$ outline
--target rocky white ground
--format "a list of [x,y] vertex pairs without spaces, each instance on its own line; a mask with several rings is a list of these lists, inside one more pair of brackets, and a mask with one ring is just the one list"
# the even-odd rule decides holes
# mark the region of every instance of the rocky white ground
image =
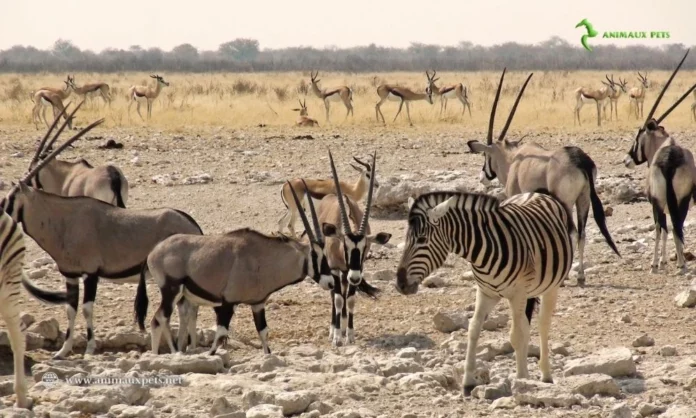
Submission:
[[[529,363],[532,380],[515,380],[514,356],[508,338],[510,322],[506,303],[500,303],[485,325],[477,358],[480,386],[469,399],[461,395],[468,320],[472,315],[475,293],[465,261],[451,258],[416,296],[403,297],[394,290],[394,273],[406,229],[404,204],[409,196],[435,189],[485,191],[477,180],[483,157],[467,153],[466,140],[486,138],[481,132],[432,132],[420,127],[403,131],[338,127],[321,131],[270,128],[239,130],[212,128],[172,133],[143,128],[97,131],[63,156],[66,160],[82,156],[95,165],[111,161],[123,169],[131,184],[129,208],[171,206],[189,212],[209,234],[246,226],[273,232],[284,209],[279,197],[280,184],[289,177],[328,177],[329,169],[326,147],[331,146],[343,179],[356,178],[347,164],[350,156],[379,152],[378,175],[381,186],[377,194],[372,230],[392,232],[390,245],[374,250],[368,265],[370,282],[383,290],[378,301],[359,298],[355,324],[357,341],[353,346],[333,348],[328,339],[330,296],[308,281],[273,294],[267,310],[272,356],[263,356],[249,309],[241,308],[233,321],[230,343],[216,356],[193,353],[155,356],[149,352],[149,334],[140,334],[131,319],[135,286],[100,283],[94,315],[99,353],[84,359],[84,318],[77,316],[78,345],[69,360],[55,361],[50,358],[63,340],[66,322],[63,308],[43,305],[25,295],[22,308],[28,331],[27,363],[35,406],[32,413],[13,410],[11,355],[5,333],[0,334],[3,380],[0,387],[5,416],[220,417],[463,417],[467,416],[696,417],[696,309],[696,281],[692,275],[677,276],[674,261],[660,275],[647,272],[654,243],[650,208],[641,193],[646,167],[629,172],[621,163],[632,134],[611,130],[574,136],[558,132],[537,133],[526,139],[553,148],[573,143],[588,151],[599,167],[598,191],[611,215],[607,222],[623,258],[616,257],[603,241],[593,220],[588,224],[587,287],[576,287],[573,275],[562,292],[552,327],[554,385],[539,383],[536,320],[533,326]],[[24,172],[39,133],[31,129],[0,127],[0,177],[6,185]],[[53,262],[31,242],[28,274],[45,288],[64,286]],[[160,378],[160,383],[121,385],[69,385],[65,378]],[[209,344],[214,323],[211,309],[202,310],[199,332],[202,343]],[[693,248],[695,212],[690,213],[686,229],[687,250]],[[110,138],[125,144],[122,150],[100,150],[97,145]],[[160,300],[156,286],[149,284],[150,313]],[[693,149],[694,131],[673,133]],[[55,373],[63,383],[42,382],[48,372]],[[497,194],[503,190],[495,185],[486,192]],[[670,237],[669,252],[675,251]]]

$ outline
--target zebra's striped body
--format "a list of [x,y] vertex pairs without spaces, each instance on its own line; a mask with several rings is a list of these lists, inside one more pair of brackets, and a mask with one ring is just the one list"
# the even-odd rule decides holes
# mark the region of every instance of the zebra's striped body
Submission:
[[24,367],[25,338],[21,328],[19,306],[21,282],[24,276],[23,267],[25,259],[25,253],[24,234],[16,222],[5,212],[0,211],[0,313],[6,325],[14,360],[14,369],[15,377],[14,388],[16,395],[16,405],[21,408],[27,408],[31,406],[27,396],[27,390]]
[[442,265],[449,253],[458,254],[471,263],[478,287],[474,317],[469,326],[467,360],[464,381],[464,392],[468,395],[474,386],[474,372],[477,342],[484,319],[501,298],[508,299],[512,312],[511,342],[516,352],[518,378],[528,378],[526,357],[529,338],[529,321],[535,297],[541,296],[540,328],[542,381],[551,382],[548,343],[548,333],[559,286],[570,270],[573,258],[573,241],[576,230],[569,214],[561,202],[554,197],[541,193],[526,193],[514,196],[501,203],[494,197],[481,194],[446,192],[435,192],[420,196],[412,205],[409,214],[405,249],[397,273],[397,290],[404,294],[416,293],[419,285],[427,276]]

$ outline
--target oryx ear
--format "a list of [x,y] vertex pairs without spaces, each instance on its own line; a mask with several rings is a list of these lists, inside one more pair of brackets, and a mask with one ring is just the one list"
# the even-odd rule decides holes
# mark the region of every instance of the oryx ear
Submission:
[[381,232],[373,236],[369,237],[369,240],[380,245],[384,245],[388,243],[392,235],[389,233]]
[[323,223],[322,226],[322,231],[324,236],[327,237],[337,237],[337,229],[335,225],[328,223]]
[[449,209],[455,205],[457,197],[453,195],[452,197],[433,208],[428,211],[428,215],[431,221],[435,221],[444,216]]
[[474,153],[488,153],[493,148],[489,145],[487,145],[482,143],[477,140],[471,140],[473,141],[468,141],[467,144],[469,147],[471,152]]
[[407,203],[409,211],[410,210],[415,202],[415,199],[413,197],[409,197]]

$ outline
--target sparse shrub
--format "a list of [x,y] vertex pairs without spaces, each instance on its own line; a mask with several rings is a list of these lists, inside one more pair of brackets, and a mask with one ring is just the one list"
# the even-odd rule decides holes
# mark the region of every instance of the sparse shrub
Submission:
[[282,102],[285,102],[289,96],[287,87],[274,87],[273,90],[275,93],[278,100]]
[[232,86],[232,90],[233,94],[239,95],[246,94],[252,94],[258,91],[258,86],[254,83],[250,81],[242,79],[239,79],[234,82]]
[[306,80],[301,80],[298,85],[296,89],[296,90],[299,95],[303,95],[305,96],[308,94],[309,90],[309,84],[304,81]]
[[15,101],[13,102],[19,103],[28,97],[28,91],[26,94],[23,86],[19,78],[15,77],[9,80],[8,87],[5,88],[5,94],[6,100]]

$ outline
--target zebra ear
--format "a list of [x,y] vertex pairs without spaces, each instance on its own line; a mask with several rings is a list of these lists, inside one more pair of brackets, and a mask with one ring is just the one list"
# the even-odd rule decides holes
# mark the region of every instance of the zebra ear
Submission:
[[428,214],[431,221],[436,221],[440,218],[445,215],[448,210],[456,204],[457,196],[452,196],[452,197],[433,208],[428,211]]
[[415,202],[415,199],[413,197],[409,197],[408,200],[407,205],[409,210],[410,210]]

